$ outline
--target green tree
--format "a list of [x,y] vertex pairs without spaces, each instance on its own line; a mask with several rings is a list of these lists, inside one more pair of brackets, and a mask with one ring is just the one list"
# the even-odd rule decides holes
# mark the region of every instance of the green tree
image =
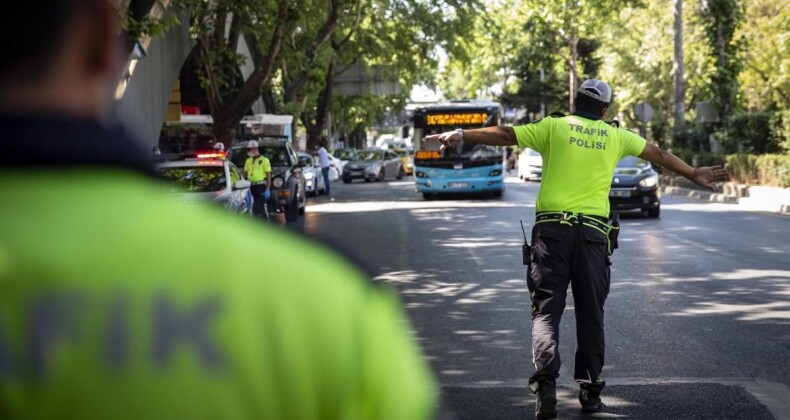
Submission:
[[747,0],[743,2],[744,20],[736,36],[744,41],[746,46],[741,53],[743,68],[739,75],[740,97],[743,101],[743,106],[751,110],[762,111],[774,109],[790,109],[790,38],[790,8],[786,0]]
[[712,53],[715,58],[715,70],[711,77],[711,86],[714,93],[714,103],[719,107],[721,120],[725,122],[737,107],[738,79],[742,66],[740,55],[743,43],[740,39],[736,38],[736,33],[742,23],[743,17],[739,0],[707,0],[702,2],[702,15],[708,19],[704,19],[706,32]]
[[[202,86],[206,92],[211,114],[214,121],[213,127],[215,136],[220,140],[229,144],[241,119],[260,96],[263,85],[270,79],[284,40],[293,32],[296,26],[300,2],[248,0],[220,0],[214,1],[192,0],[181,0],[180,4],[191,10],[191,33],[196,42],[195,51],[201,71],[199,75]],[[240,69],[246,58],[237,52],[240,39],[245,35],[259,45],[266,46],[249,77],[243,78]]]

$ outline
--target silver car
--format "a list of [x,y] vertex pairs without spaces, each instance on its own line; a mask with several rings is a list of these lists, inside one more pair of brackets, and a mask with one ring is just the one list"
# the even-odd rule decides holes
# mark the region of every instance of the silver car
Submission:
[[250,191],[250,182],[244,179],[236,166],[229,161],[222,159],[188,159],[160,162],[155,165],[158,177],[168,185],[175,200],[186,205],[204,205],[215,203],[223,206],[233,212],[250,215],[252,211],[252,197]]
[[305,180],[306,193],[311,196],[326,193],[326,188],[324,178],[320,167],[315,165],[313,158],[311,155],[304,153],[297,153],[297,156],[300,166],[303,165],[302,169],[302,173]]
[[343,179],[344,183],[349,183],[356,179],[362,179],[366,182],[375,181],[383,181],[390,176],[400,180],[403,176],[401,157],[387,150],[377,149],[368,149],[359,152],[356,160],[352,161],[347,164],[343,174]]

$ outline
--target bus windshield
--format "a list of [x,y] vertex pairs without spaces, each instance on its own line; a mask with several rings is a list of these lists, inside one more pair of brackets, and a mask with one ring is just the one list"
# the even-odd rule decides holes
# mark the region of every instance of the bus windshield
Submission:
[[[495,147],[478,143],[466,142],[463,141],[456,144],[452,147],[445,150],[444,155],[446,157],[464,158],[472,160],[495,159],[499,159],[503,156]],[[447,131],[451,131],[455,128],[445,127],[429,127],[424,130],[423,142],[421,149],[428,150],[434,150],[439,148],[440,145],[437,141],[436,144],[427,144],[433,142],[425,142],[424,137],[435,134],[439,134]]]

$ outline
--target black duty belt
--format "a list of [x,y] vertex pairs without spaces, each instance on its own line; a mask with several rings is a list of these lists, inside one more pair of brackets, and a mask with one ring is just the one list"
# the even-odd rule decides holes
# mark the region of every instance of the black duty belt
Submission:
[[617,247],[617,234],[619,230],[619,223],[615,220],[611,225],[608,219],[600,216],[590,215],[585,215],[580,213],[564,212],[539,212],[536,216],[536,224],[548,222],[556,222],[570,226],[577,225],[584,225],[598,230],[606,236],[608,240],[608,249],[610,256]]

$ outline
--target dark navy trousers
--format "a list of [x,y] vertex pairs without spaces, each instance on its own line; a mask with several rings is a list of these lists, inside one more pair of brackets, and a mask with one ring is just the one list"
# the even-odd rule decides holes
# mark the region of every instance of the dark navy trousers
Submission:
[[573,295],[577,331],[576,335],[577,347],[575,356],[574,379],[580,383],[596,383],[604,365],[605,342],[604,333],[604,304],[610,288],[610,261],[607,250],[607,237],[597,229],[576,223],[561,223],[554,220],[535,224],[532,231],[531,262],[526,276],[532,304],[532,336],[534,371],[529,383],[558,378],[561,363],[559,351],[559,326],[566,302],[567,289],[570,284]]

